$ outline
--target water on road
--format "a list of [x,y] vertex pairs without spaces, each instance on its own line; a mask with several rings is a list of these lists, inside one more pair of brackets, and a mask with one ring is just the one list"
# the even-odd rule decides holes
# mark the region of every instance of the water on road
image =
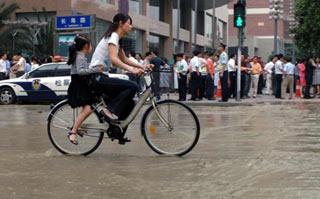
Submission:
[[122,147],[115,142],[105,140],[97,151],[87,157],[64,156],[55,150],[49,141],[46,129],[46,118],[50,107],[43,105],[26,105],[0,106],[0,198],[7,199],[86,199],[91,198],[95,199],[106,198],[111,199],[126,198],[149,199],[214,198],[241,198],[245,199],[270,198],[290,199],[295,198],[319,198],[320,190],[320,148],[319,107],[317,103],[273,104],[264,103],[259,105],[226,107],[212,106],[196,106],[192,107],[199,117],[201,125],[201,134],[199,142],[192,152],[184,157],[161,157],[150,150],[142,138],[139,130],[142,113],[129,128],[128,135],[133,141]]

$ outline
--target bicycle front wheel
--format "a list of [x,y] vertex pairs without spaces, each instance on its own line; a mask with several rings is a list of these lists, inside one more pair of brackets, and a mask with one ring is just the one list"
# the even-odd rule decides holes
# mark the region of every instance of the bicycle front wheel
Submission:
[[161,121],[156,111],[153,106],[149,107],[145,113],[142,120],[141,125],[141,130],[144,137],[149,147],[154,151],[159,154],[172,155],[182,156],[186,154],[192,150],[197,143],[200,135],[200,126],[199,121],[195,113],[186,105],[176,101],[172,100],[163,100],[165,101],[157,102],[156,106],[160,114],[163,118],[169,125],[169,128]]
[[78,130],[77,141],[78,139],[78,145],[75,145],[70,142],[67,136],[72,127],[74,121],[81,109],[76,108],[76,109],[71,108],[66,99],[56,105],[51,111],[49,115],[47,125],[48,135],[51,142],[56,149],[63,154],[78,155],[88,155],[96,150],[101,143],[103,138],[104,133],[99,128],[101,122],[96,112],[92,113],[83,123]]

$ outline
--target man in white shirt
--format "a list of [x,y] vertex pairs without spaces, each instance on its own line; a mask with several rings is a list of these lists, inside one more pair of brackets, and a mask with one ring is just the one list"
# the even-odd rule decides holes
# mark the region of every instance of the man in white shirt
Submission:
[[152,60],[152,56],[151,52],[147,52],[145,55],[144,61],[143,61],[145,65],[148,64],[150,64],[151,58]]
[[275,93],[275,97],[277,98],[281,98],[281,86],[282,82],[283,68],[283,56],[284,55],[280,54],[278,55],[277,56],[278,60],[275,64],[275,91],[276,89]]
[[272,93],[271,89],[272,87],[272,71],[274,68],[275,64],[277,61],[277,57],[275,57],[277,56],[273,57],[271,61],[266,64],[264,70],[266,74],[266,84],[267,88],[266,93],[268,95]]
[[236,98],[237,92],[237,72],[235,60],[236,60],[236,55],[234,54],[232,54],[228,62],[228,71],[230,79],[230,82],[229,97],[231,97],[231,94],[233,98]]
[[220,44],[220,51],[221,53],[219,57],[219,66],[218,66],[220,77],[222,93],[222,100],[219,102],[227,102],[229,97],[228,86],[228,76],[229,76],[227,67],[228,61],[228,56],[226,52],[225,51],[226,46],[224,44]]
[[187,90],[187,79],[188,65],[185,59],[185,57],[183,53],[179,53],[181,54],[177,54],[176,72],[177,73],[178,81],[179,99],[179,101],[184,101],[186,100]]
[[207,62],[206,57],[205,59],[203,54],[200,58],[199,56],[200,65],[199,72],[200,72],[201,80],[200,86],[200,90],[199,97],[201,101],[204,96],[205,98],[206,83],[207,73],[208,75],[207,70]]
[[199,57],[201,54],[201,52],[196,50],[193,52],[194,56],[191,60],[190,62],[191,70],[191,78],[190,85],[191,95],[191,99],[189,100],[195,100],[199,99],[199,94],[201,82],[201,78],[200,69],[199,69],[201,65],[199,58]]
[[16,77],[20,77],[20,76],[24,75],[25,71],[25,69],[26,61],[20,52],[19,54],[18,52],[17,57],[19,59],[18,63],[13,67],[16,67],[17,69]]
[[34,70],[40,67],[40,62],[38,58],[34,56],[31,58],[31,70]]
[[[140,83],[141,79],[140,81],[141,77],[131,73],[127,71],[123,71],[123,73],[127,74],[130,80],[137,83],[137,84],[139,88],[139,93],[142,92],[143,88],[143,87]],[[139,64],[139,62],[135,57],[136,53],[132,51],[128,53],[128,56],[129,60],[130,60],[135,63]]]
[[6,64],[7,54],[5,53],[0,53],[0,80],[2,80],[6,79],[7,73],[8,72],[7,69],[7,62]]
[[282,86],[281,95],[281,99],[285,99],[287,89],[289,86],[290,95],[289,99],[292,99],[293,95],[293,86],[294,76],[295,68],[294,64],[291,63],[291,58],[287,57],[284,60],[283,77]]

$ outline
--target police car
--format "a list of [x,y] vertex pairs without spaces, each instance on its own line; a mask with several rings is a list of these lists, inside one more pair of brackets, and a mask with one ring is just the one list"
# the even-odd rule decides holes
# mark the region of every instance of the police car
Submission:
[[[67,97],[67,93],[68,87],[71,81],[70,71],[72,67],[64,62],[62,63],[51,63],[42,65],[38,68],[18,78],[0,81],[0,104],[12,104],[19,101],[38,102],[57,102]],[[128,80],[129,79],[127,75],[117,74],[109,74],[110,77]]]

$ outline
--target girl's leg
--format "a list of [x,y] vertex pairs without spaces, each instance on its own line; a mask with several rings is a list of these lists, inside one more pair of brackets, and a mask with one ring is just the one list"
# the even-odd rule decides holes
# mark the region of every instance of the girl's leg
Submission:
[[90,105],[86,105],[82,107],[82,110],[77,117],[74,122],[73,127],[71,131],[71,133],[69,137],[70,141],[76,141],[77,134],[76,136],[76,134],[78,129],[86,118],[92,113],[91,107]]

